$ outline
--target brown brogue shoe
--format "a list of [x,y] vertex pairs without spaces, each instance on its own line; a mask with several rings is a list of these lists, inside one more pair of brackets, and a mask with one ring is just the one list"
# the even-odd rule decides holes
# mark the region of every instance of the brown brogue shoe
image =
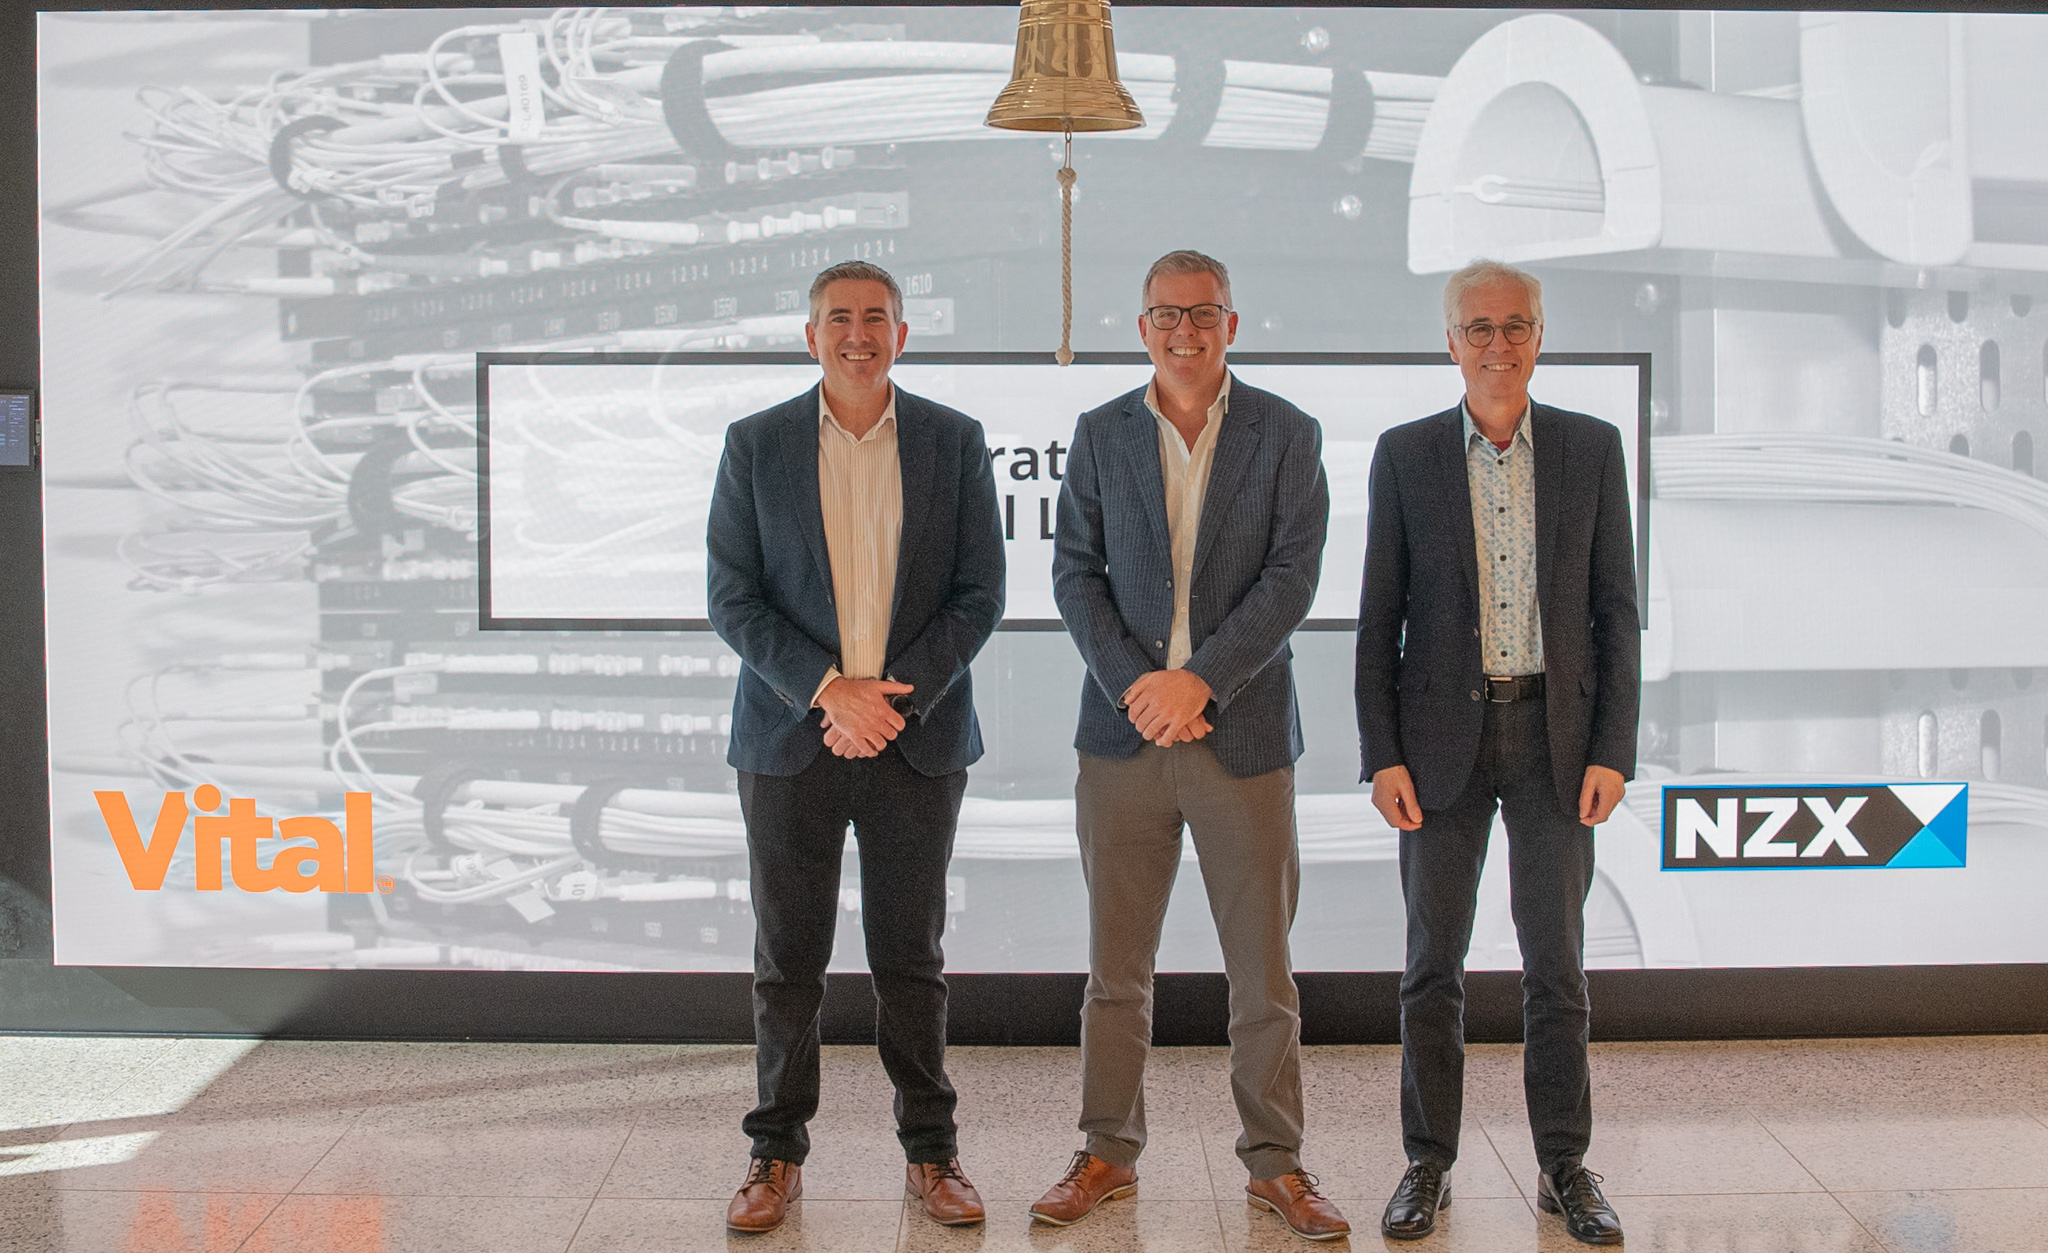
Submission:
[[906,1187],[909,1194],[920,1200],[927,1215],[942,1225],[961,1226],[982,1223],[985,1218],[983,1203],[976,1189],[961,1171],[956,1157],[943,1163],[911,1163],[906,1166]]
[[1250,1181],[1246,1189],[1249,1203],[1262,1207],[1278,1215],[1297,1236],[1313,1241],[1332,1240],[1347,1236],[1351,1227],[1334,1203],[1319,1193],[1316,1178],[1304,1170],[1297,1169],[1276,1179]]
[[802,1192],[801,1165],[777,1159],[757,1158],[751,1160],[748,1175],[728,1206],[727,1225],[733,1230],[752,1233],[769,1232],[780,1226],[786,1218],[789,1204],[799,1199]]
[[1130,1195],[1136,1191],[1137,1175],[1134,1167],[1117,1167],[1085,1151],[1076,1152],[1065,1175],[1029,1210],[1033,1219],[1058,1226],[1070,1225],[1089,1215],[1102,1202]]

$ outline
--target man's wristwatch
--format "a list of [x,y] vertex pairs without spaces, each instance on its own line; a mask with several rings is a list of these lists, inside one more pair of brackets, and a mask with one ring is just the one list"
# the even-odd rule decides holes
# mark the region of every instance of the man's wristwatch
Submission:
[[[907,717],[914,711],[913,693],[896,693],[887,698],[889,706],[900,715]],[[892,675],[884,674],[884,679],[891,682],[901,682]]]

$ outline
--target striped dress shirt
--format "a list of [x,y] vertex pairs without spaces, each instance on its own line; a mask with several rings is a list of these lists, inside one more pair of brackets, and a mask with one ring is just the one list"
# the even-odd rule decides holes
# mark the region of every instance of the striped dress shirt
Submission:
[[894,387],[881,419],[861,437],[852,436],[833,416],[820,388],[819,449],[819,491],[840,639],[839,665],[829,668],[814,694],[812,703],[835,678],[875,679],[882,677],[892,612],[903,517],[902,482]]

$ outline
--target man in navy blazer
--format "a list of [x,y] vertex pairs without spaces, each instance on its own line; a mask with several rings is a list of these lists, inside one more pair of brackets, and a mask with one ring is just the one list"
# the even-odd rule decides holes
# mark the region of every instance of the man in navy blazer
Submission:
[[1401,831],[1399,856],[1407,918],[1407,965],[1401,984],[1403,1063],[1401,1105],[1408,1170],[1385,1210],[1383,1233],[1399,1240],[1427,1236],[1449,1196],[1462,1112],[1463,974],[1479,880],[1496,811],[1507,826],[1511,905],[1524,963],[1525,1095],[1539,1167],[1539,1206],[1563,1214],[1568,1233],[1587,1243],[1619,1243],[1622,1227],[1582,1161],[1591,1133],[1587,987],[1583,971],[1583,907],[1595,873],[1593,827],[1610,816],[1635,768],[1640,649],[1629,489],[1620,433],[1612,424],[1530,401],[1529,382],[1542,340],[1541,284],[1522,270],[1482,260],[1451,277],[1444,298],[1449,348],[1467,383],[1461,406],[1385,432],[1374,454],[1355,677],[1365,776],[1380,814]]
[[1229,979],[1232,1089],[1243,1128],[1236,1150],[1249,1172],[1248,1195],[1309,1239],[1340,1238],[1349,1227],[1301,1167],[1302,1100],[1298,1000],[1287,942],[1299,890],[1292,766],[1303,750],[1288,641],[1309,610],[1318,582],[1330,503],[1318,423],[1284,400],[1231,378],[1224,357],[1237,325],[1224,265],[1195,251],[1165,255],[1146,274],[1138,329],[1156,370],[1151,383],[1080,417],[1060,495],[1053,574],[1057,607],[1087,666],[1078,727],[1077,831],[1090,906],[1090,970],[1082,1026],[1084,1148],[1031,1212],[1040,1221],[1065,1225],[1135,1188],[1146,1133],[1142,1083],[1150,1038],[1153,965],[1170,891],[1181,863],[1183,826],[1192,832]]
[[773,1230],[797,1196],[819,1094],[819,1016],[838,918],[843,844],[850,823],[858,840],[865,945],[878,1003],[877,1036],[882,1062],[897,1091],[898,1137],[907,1155],[906,1186],[942,1224],[982,1222],[982,1202],[958,1167],[953,1089],[944,1070],[946,875],[968,767],[982,755],[969,666],[1003,614],[1005,561],[993,474],[981,426],[966,415],[894,388],[887,375],[907,336],[899,287],[883,269],[851,261],[828,268],[813,282],[807,339],[824,372],[819,388],[730,426],[708,518],[709,619],[742,660],[729,745],[747,829],[756,930],[754,998],[759,1104],[742,1123],[753,1144],[750,1171],[728,1210],[728,1226],[745,1232]]

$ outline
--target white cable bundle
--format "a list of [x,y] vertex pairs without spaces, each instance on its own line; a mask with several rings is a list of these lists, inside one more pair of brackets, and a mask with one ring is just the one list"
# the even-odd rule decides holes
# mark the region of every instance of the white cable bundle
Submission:
[[1260,150],[1311,151],[1321,143],[1329,117],[1333,71],[1327,67],[1225,61],[1225,83],[1213,125],[1203,141],[1203,147]]
[[1373,122],[1362,157],[1414,164],[1423,126],[1443,80],[1435,76],[1369,71],[1365,75],[1373,91],[1374,101]]
[[1980,509],[2006,517],[2048,537],[2048,483],[1949,452],[1874,438],[1786,433],[1661,436],[1654,441],[1652,459],[1656,497],[1672,499],[1926,505]]
[[[301,197],[397,216],[430,217],[447,186],[473,191],[507,185],[507,149],[517,149],[517,165],[535,177],[553,178],[596,166],[672,155],[678,146],[666,123],[660,89],[666,60],[695,36],[634,36],[631,18],[600,8],[574,8],[518,23],[462,26],[437,36],[425,51],[276,74],[264,84],[216,100],[193,89],[145,88],[138,94],[154,125],[140,137],[149,186],[178,191],[215,202],[139,256],[115,283],[115,293],[151,282],[164,289],[190,289],[219,254],[238,245],[281,247],[274,221]],[[740,147],[779,149],[997,140],[1012,134],[983,126],[987,104],[1006,82],[1015,50],[1008,44],[914,41],[819,42],[815,36],[711,36],[739,46],[703,57],[704,107],[724,142]],[[1285,151],[1315,150],[1327,128],[1334,71],[1326,67],[1231,61],[1206,147]],[[1438,78],[1368,71],[1376,109],[1363,157],[1410,161]],[[1126,52],[1118,70],[1149,123],[1120,138],[1156,139],[1175,118],[1176,62],[1172,56]],[[685,222],[572,218],[563,225],[615,238],[677,247],[719,242]],[[263,295],[310,295],[347,289],[328,277],[250,280],[216,289]],[[142,190],[131,187],[50,209],[79,225],[128,233],[152,232],[85,209]],[[733,94],[710,94],[721,82],[803,74],[820,80]],[[487,71],[452,44],[497,39],[500,68]],[[353,244],[316,225],[295,245],[347,251]],[[273,157],[289,162],[288,191],[272,172]],[[407,103],[383,98],[410,90]]]

